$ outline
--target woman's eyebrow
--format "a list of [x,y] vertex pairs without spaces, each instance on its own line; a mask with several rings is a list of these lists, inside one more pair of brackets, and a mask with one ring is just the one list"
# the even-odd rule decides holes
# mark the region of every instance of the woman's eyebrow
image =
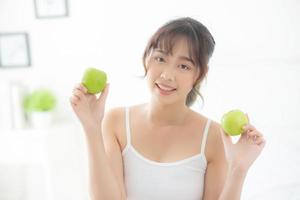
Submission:
[[166,51],[161,50],[163,49],[154,49],[155,52],[158,52],[163,54],[167,54]]
[[[194,65],[195,65],[194,61],[189,57],[185,56],[179,56],[179,59],[187,61],[193,64]],[[166,55],[167,55],[166,51],[165,51],[161,49],[157,48],[158,49],[154,49],[154,52],[158,52],[163,54]]]
[[194,65],[194,63],[192,59],[188,57],[184,56],[179,56],[179,59],[184,60],[190,62]]

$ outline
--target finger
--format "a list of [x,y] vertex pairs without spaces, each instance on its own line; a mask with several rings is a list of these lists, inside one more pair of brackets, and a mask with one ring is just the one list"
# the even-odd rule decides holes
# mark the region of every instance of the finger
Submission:
[[77,104],[79,100],[77,96],[71,96],[69,100],[70,100],[71,104],[77,105]]
[[246,114],[247,120],[248,118],[248,123],[250,123],[250,120],[248,114]]
[[266,143],[266,140],[263,138],[261,138],[259,139],[255,141],[254,140],[254,144],[255,144],[261,147],[264,147]]
[[105,102],[108,95],[109,90],[109,86],[110,84],[109,83],[107,84],[106,85],[99,98],[98,97],[98,101],[104,101]]
[[87,88],[81,83],[77,83],[74,88],[73,91],[78,90],[82,91],[83,93],[87,93]]
[[251,131],[257,130],[256,129],[253,125],[249,124],[247,124],[243,126],[243,128],[244,132]]
[[78,83],[75,85],[73,90],[76,90],[77,89],[81,90],[81,83]]
[[224,132],[222,128],[220,128],[220,131],[223,143],[225,146],[231,145],[232,143],[231,137],[226,133]]
[[257,138],[255,141],[256,144],[259,145],[263,142],[265,142],[265,139],[263,138]]
[[266,140],[264,140],[259,144],[258,144],[261,148],[265,148],[264,147],[266,144]]
[[85,87],[83,83],[80,83],[80,89],[85,93],[89,92],[88,91],[86,87]]
[[81,90],[77,89],[73,92],[73,95],[77,96],[80,100],[81,99],[84,97],[84,94]]
[[251,131],[247,132],[247,135],[250,137],[263,137],[263,133],[262,135],[259,131]]
[[84,98],[88,99],[93,96],[95,96],[95,94],[87,93],[89,92],[84,92],[83,89],[78,88],[74,88],[73,95],[77,96],[81,99],[85,99]]
[[76,85],[75,86],[73,89],[73,93],[76,91],[80,91],[85,94],[86,92],[85,93],[85,88],[82,88],[81,84],[80,83]]
[[74,95],[71,97],[74,102],[77,103],[81,100],[80,99],[78,96]]
[[73,92],[74,95],[77,91],[81,91],[82,93],[82,90],[78,87],[74,87],[72,92]]

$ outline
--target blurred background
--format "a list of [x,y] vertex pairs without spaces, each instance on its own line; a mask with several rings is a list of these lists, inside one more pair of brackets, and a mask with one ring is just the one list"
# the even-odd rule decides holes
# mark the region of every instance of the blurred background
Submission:
[[185,16],[193,17],[206,25],[216,40],[215,52],[209,64],[209,73],[201,89],[205,102],[198,101],[192,108],[212,119],[219,122],[224,112],[237,108],[249,114],[251,123],[265,135],[267,144],[262,154],[251,168],[247,176],[241,199],[251,200],[262,199],[300,199],[300,132],[298,127],[300,108],[300,0],[251,0],[246,1],[230,0],[226,1],[216,0],[141,1],[135,0],[124,1],[60,0],[0,0],[0,200],[84,200],[89,199],[87,184],[87,157],[82,129],[69,104],[69,98],[75,84],[80,82],[84,71],[88,67],[94,67],[107,71],[110,90],[106,105],[107,109],[118,106],[127,106],[148,101],[149,95],[145,80],[136,77],[143,74],[142,55],[149,38],[159,26],[172,19]]

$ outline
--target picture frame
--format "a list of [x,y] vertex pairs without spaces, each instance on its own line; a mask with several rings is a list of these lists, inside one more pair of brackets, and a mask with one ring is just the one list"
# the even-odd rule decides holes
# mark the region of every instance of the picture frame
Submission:
[[24,32],[21,32],[17,33],[0,33],[0,69],[5,68],[26,67],[32,66],[31,65],[31,58],[30,51],[29,38],[29,34]]
[[69,15],[68,0],[34,0],[35,15],[37,19],[55,18],[68,17]]

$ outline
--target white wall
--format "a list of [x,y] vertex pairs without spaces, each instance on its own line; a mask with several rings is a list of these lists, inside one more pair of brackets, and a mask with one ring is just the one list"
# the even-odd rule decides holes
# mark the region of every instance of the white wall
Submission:
[[[216,49],[210,64],[210,69],[206,83],[202,88],[206,104],[201,110],[195,104],[195,108],[218,122],[224,112],[233,108],[240,108],[249,114],[251,122],[262,131],[267,139],[267,145],[263,153],[250,170],[244,188],[243,199],[259,199],[258,194],[269,188],[300,184],[299,156],[297,154],[300,150],[300,139],[298,126],[300,107],[300,82],[298,78],[300,74],[300,33],[300,2],[291,0],[263,0],[241,1],[235,0],[223,1],[219,0],[207,1],[192,0],[178,1],[115,1],[69,0],[70,8],[70,17],[58,19],[47,19],[41,20],[35,19],[32,0],[0,0],[0,32],[13,32],[25,31],[29,33],[33,67],[7,70],[0,69],[0,84],[4,85],[11,80],[22,80],[33,87],[44,85],[53,88],[59,97],[59,103],[58,108],[60,120],[67,120],[75,124],[76,119],[69,105],[68,99],[75,83],[79,82],[83,71],[86,67],[93,66],[101,68],[108,73],[111,86],[107,102],[107,108],[116,106],[127,105],[146,101],[148,96],[146,85],[143,81],[139,80],[134,76],[144,74],[141,59],[144,48],[150,36],[157,28],[168,20],[181,16],[191,16],[203,22],[212,33],[216,41]],[[1,110],[5,107],[4,103],[8,93],[0,92]],[[81,168],[75,168],[69,173],[75,176],[84,173]],[[79,192],[78,185],[69,181],[69,188],[75,188]],[[68,175],[60,174],[61,180],[68,182]],[[81,154],[74,145],[69,147]],[[58,149],[52,149],[50,144],[50,152],[54,153]],[[66,195],[71,191],[65,188]],[[54,161],[53,166],[58,166]],[[299,192],[295,195],[300,196]],[[67,163],[63,167],[67,167]]]

